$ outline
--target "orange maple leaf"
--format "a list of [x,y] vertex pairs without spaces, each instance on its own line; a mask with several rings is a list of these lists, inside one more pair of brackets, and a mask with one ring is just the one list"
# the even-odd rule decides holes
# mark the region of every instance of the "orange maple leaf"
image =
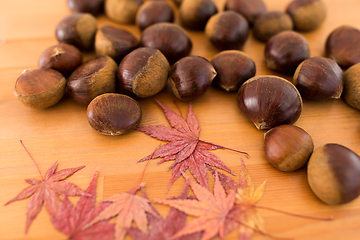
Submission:
[[144,233],[148,233],[147,223],[148,224],[146,212],[150,213],[158,217],[158,215],[151,206],[149,200],[143,197],[135,195],[136,191],[141,188],[146,184],[142,183],[138,184],[138,185],[126,192],[125,192],[111,196],[102,200],[102,202],[113,202],[110,206],[105,209],[84,228],[87,228],[96,223],[117,216],[115,227],[115,236],[116,240],[120,240],[124,239],[128,229],[131,228],[132,222],[134,221],[139,229]]
[[238,228],[239,238],[243,240],[251,239],[253,234],[255,230],[261,233],[265,233],[265,225],[263,217],[259,213],[256,208],[255,204],[261,199],[265,188],[266,179],[262,184],[256,188],[253,183],[252,179],[247,170],[243,161],[241,161],[241,170],[239,179],[239,183],[237,188],[235,197],[236,201],[232,210],[233,213],[237,212],[241,212],[243,214],[229,214],[229,218],[233,219],[235,224]]
[[174,200],[156,199],[155,202],[165,204],[184,212],[189,215],[199,217],[191,222],[170,238],[173,239],[189,234],[197,232],[204,231],[202,238],[202,240],[210,239],[219,234],[222,239],[225,234],[226,227],[225,223],[229,212],[233,208],[235,200],[235,191],[231,191],[227,196],[223,187],[220,182],[218,175],[216,175],[214,189],[214,195],[206,188],[191,180],[190,185],[198,200]]

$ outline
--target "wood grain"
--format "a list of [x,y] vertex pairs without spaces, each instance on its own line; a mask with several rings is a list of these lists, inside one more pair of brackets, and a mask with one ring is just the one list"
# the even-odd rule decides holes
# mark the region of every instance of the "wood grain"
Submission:
[[[20,138],[34,157],[43,173],[57,160],[59,169],[87,165],[68,180],[85,189],[90,180],[94,171],[99,168],[99,175],[97,191],[98,199],[127,190],[138,182],[145,164],[136,164],[136,161],[149,154],[159,145],[159,141],[139,132],[134,131],[127,135],[119,137],[102,136],[89,127],[86,117],[86,107],[79,105],[66,96],[57,106],[45,110],[36,110],[25,107],[15,97],[13,91],[15,81],[24,69],[37,68],[37,62],[40,55],[46,48],[57,43],[54,33],[57,23],[69,13],[65,0],[18,0],[14,1],[0,1],[0,200],[1,206],[28,185],[22,180],[30,178],[39,178],[35,166],[19,143]],[[215,154],[237,173],[241,170],[239,159],[243,157],[256,186],[267,179],[266,191],[260,205],[292,212],[322,217],[335,216],[335,221],[323,222],[296,218],[278,213],[261,210],[266,222],[268,233],[280,237],[303,239],[360,239],[360,199],[341,206],[328,206],[319,201],[309,188],[306,178],[306,168],[292,173],[281,173],[266,162],[262,148],[264,131],[258,131],[248,119],[238,109],[236,101],[236,93],[228,93],[212,87],[205,95],[193,102],[194,111],[201,125],[201,139],[248,152],[251,157],[247,159],[237,153],[216,149]],[[304,129],[313,137],[315,148],[330,142],[341,144],[360,154],[360,112],[348,106],[341,100],[327,100],[325,101],[304,101],[304,107],[301,118],[294,124]],[[0,207],[0,239],[14,240],[19,239],[65,239],[64,235],[55,230],[52,226],[47,212],[42,210],[31,226],[28,234],[24,235],[26,205],[28,201],[24,200]],[[311,56],[323,56],[325,40],[331,31],[341,25],[351,25],[360,29],[359,0],[324,0],[327,6],[328,15],[324,23],[317,30],[304,34],[310,44]],[[179,194],[184,183],[184,179],[177,180],[168,194],[164,194],[171,174],[167,169],[171,163],[157,164],[153,161],[149,164],[143,179],[146,183],[146,190],[150,199],[163,198]],[[163,113],[153,100],[157,99],[173,110],[175,98],[167,88],[155,96],[147,99],[139,100],[143,113],[141,125],[158,124],[168,125]],[[264,44],[256,41],[251,34],[243,50],[254,59],[257,67],[257,75],[270,74],[278,74],[266,68],[263,55]],[[200,55],[210,60],[218,51],[209,43],[203,32],[188,31],[193,41],[192,55]],[[290,0],[264,0],[269,10],[284,10]],[[119,25],[112,23],[104,16],[98,16],[98,25]],[[139,38],[141,33],[135,26],[119,26],[130,31]],[[181,112],[186,115],[188,103],[178,102]],[[155,205],[163,215],[167,215],[168,207]],[[224,239],[236,239],[238,233],[234,232]],[[218,7],[223,6],[225,0],[215,1]],[[253,239],[267,239],[257,233]],[[84,57],[89,58],[94,54],[88,53]],[[209,177],[212,186],[213,180]]]

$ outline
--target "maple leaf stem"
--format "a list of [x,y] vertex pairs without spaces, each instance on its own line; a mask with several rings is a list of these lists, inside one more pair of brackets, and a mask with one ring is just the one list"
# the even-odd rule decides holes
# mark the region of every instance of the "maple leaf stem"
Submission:
[[259,206],[255,205],[256,209],[257,208],[263,209],[276,212],[281,213],[292,216],[296,217],[309,219],[323,221],[330,221],[334,220],[334,217],[330,217],[324,218],[309,216],[298,214],[296,214],[284,211],[271,208],[262,206]]
[[250,226],[234,218],[226,216],[228,217],[225,217],[236,222],[243,226],[252,230],[255,232],[256,232],[266,237],[273,238],[271,239],[286,240],[294,240],[291,238],[283,238],[271,235],[271,234],[264,232],[256,228]]
[[39,173],[41,177],[42,181],[44,181],[44,179],[38,166],[38,165],[34,159],[24,145],[21,139],[20,142],[23,147],[30,157],[36,166]]
[[149,163],[157,149],[159,148],[161,144],[159,144],[159,146],[154,150],[149,159],[148,159],[146,164],[141,175],[139,180],[139,184],[141,184],[143,176],[144,176],[146,169]]
[[180,116],[183,118],[182,114],[179,107],[174,99],[174,102],[173,100],[174,104],[179,112]]
[[241,151],[229,148],[219,145],[218,145],[214,143],[208,142],[201,140],[198,141],[206,144],[210,144],[211,145],[219,148],[228,150],[243,154],[247,157],[251,156],[248,153]]

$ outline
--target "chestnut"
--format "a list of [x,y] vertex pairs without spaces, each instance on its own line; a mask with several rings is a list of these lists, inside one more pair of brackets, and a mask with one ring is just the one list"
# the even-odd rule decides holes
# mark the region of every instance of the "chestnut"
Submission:
[[129,53],[138,47],[139,43],[138,39],[129,32],[125,30],[116,27],[110,26],[104,26],[98,30],[96,34],[95,41],[95,49],[97,55],[107,55],[113,58],[118,63]]
[[299,127],[292,125],[281,125],[270,129],[265,133],[264,138],[264,151],[266,158],[273,166],[281,171],[288,172],[297,170],[304,166],[308,161],[314,149],[313,141],[310,135],[306,131]]
[[211,17],[208,21],[205,28],[205,32],[208,38],[213,45],[220,50],[228,50],[232,49],[237,50],[242,48],[246,41],[248,37],[249,29],[248,23],[244,17],[237,13],[233,11],[225,11],[216,14]]
[[286,9],[286,11],[291,17],[294,23],[295,29],[301,31],[310,31],[315,29],[319,27],[326,17],[326,6],[322,0],[292,0]]
[[143,30],[149,26],[160,22],[173,22],[174,20],[174,12],[172,8],[171,8],[169,4],[163,1],[147,1],[139,7],[136,17],[136,25],[141,29],[139,30]]
[[103,13],[104,7],[104,0],[67,0],[67,5],[71,11],[76,12],[89,13],[93,15],[97,15]]
[[268,129],[283,124],[294,124],[301,115],[303,103],[300,94],[294,85],[290,82],[283,78],[269,75],[269,76],[264,75],[262,76],[256,76],[243,83],[238,92],[237,97],[238,106],[243,113],[253,122],[257,129],[261,130]]
[[357,198],[360,194],[360,159],[358,155],[346,147],[335,143],[328,143],[316,149],[310,158],[307,171],[308,181],[311,189],[318,198],[325,203],[331,205],[335,205],[347,203]]
[[339,64],[339,66],[345,69],[355,64],[360,62],[360,30],[356,28],[349,26],[340,26],[331,32],[326,41],[326,55],[333,60]]
[[117,23],[122,24],[131,24],[135,23],[135,20],[137,12],[142,3],[143,3],[142,0],[105,0],[105,6],[104,4],[105,12],[106,16],[111,20]]
[[142,33],[140,42],[142,46],[146,47],[150,47],[158,49],[163,53],[168,60],[171,65],[180,59],[187,56],[191,52],[192,46],[192,41],[182,28],[173,23],[157,23],[146,28]]
[[358,63],[348,68],[344,73],[344,77],[343,79],[344,83],[344,87],[342,96],[345,102],[350,106],[356,109],[360,110],[360,63]]
[[25,106],[38,109],[42,109],[50,107],[54,105],[60,101],[64,94],[65,90],[66,81],[64,76],[59,72],[55,70],[51,69],[36,69],[34,70],[25,70],[19,77],[16,81],[14,90],[15,94],[19,101],[23,103]]
[[119,66],[118,73],[118,79],[119,87],[124,90],[128,93],[135,94],[137,97],[144,98],[152,96],[159,92],[165,87],[168,77],[170,66],[165,56],[157,49],[147,47],[143,47],[135,50],[128,54],[121,62]]
[[91,127],[97,131],[105,135],[122,135],[127,133],[136,128],[139,124],[141,120],[141,109],[139,105],[135,100],[128,96],[120,94],[114,93],[106,93],[96,97],[96,98],[91,101],[87,108],[87,115],[88,121]]
[[270,12],[265,12],[259,15],[254,22],[253,29],[254,34],[255,38],[261,41],[266,42],[273,36],[283,31],[288,31],[293,30],[293,24],[292,20],[289,15],[283,12],[279,11],[268,11]]
[[171,84],[174,95],[181,100],[185,101],[189,101],[194,100],[198,98],[204,94],[210,86],[214,77],[215,77],[217,73],[211,63],[206,59],[202,57],[198,56],[189,56],[181,59],[173,65],[170,71],[169,76],[169,80]]
[[116,91],[116,72],[118,68],[117,64],[111,57],[107,56],[99,56],[89,60],[81,65],[72,73],[68,79],[67,84],[67,89],[71,97],[79,103],[85,105],[89,104],[95,97],[104,93],[111,93]]
[[40,68],[49,68],[57,70],[65,76],[70,75],[78,66],[82,64],[83,58],[82,53],[75,46],[63,43],[59,43],[46,49],[41,55],[39,59],[39,63],[38,64]]
[[179,16],[181,24],[186,28],[194,30],[204,30],[205,26],[207,22],[211,16],[217,13],[217,9],[213,1],[211,0],[183,0],[180,6],[179,11]]
[[223,51],[218,54],[214,56],[211,62],[217,74],[212,83],[217,86],[227,91],[227,92],[238,91],[241,85],[248,79],[255,76],[256,70],[256,66],[254,62],[248,55],[241,51],[235,50],[226,50],[228,51]]
[[73,45],[82,50],[89,50],[93,48],[95,35],[97,30],[97,23],[95,18],[93,15],[86,13],[72,13],[60,21],[56,28],[56,37],[59,42],[63,43],[67,43]]
[[337,99],[341,96],[343,89],[343,73],[342,69],[338,65],[338,64],[329,58],[319,57],[314,57],[304,60],[298,67],[295,73],[293,78],[293,82],[299,91],[302,97],[308,99],[322,99],[333,98]]
[[293,31],[284,31],[277,34],[270,38],[266,44],[265,49],[265,58],[267,67],[269,68],[285,74],[293,74],[299,64],[306,59],[310,57],[310,51],[308,43],[306,39],[300,34]]
[[252,24],[256,18],[258,16],[266,11],[266,7],[263,1],[261,0],[227,0],[225,4],[225,10],[232,10],[237,12],[246,18],[250,24]]

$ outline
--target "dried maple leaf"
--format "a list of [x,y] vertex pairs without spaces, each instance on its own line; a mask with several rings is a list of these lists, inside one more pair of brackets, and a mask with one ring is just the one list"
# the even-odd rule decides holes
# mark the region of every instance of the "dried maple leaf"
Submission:
[[[162,218],[154,207],[154,211],[159,215],[158,217],[151,214],[147,214],[148,222],[149,234],[144,233],[137,228],[129,228],[129,234],[136,240],[167,240],[182,228],[184,227],[186,222],[187,216],[185,213],[180,211],[175,208],[170,209],[166,219]],[[192,234],[188,235],[174,239],[175,240],[195,240],[200,239],[202,234],[199,232]],[[189,180],[187,180],[185,184],[184,188],[180,195],[175,199],[186,199],[189,186]]]
[[128,191],[118,194],[112,196],[102,200],[102,202],[112,202],[112,204],[106,208],[85,227],[85,229],[96,223],[100,221],[107,220],[113,217],[117,216],[115,227],[115,238],[118,240],[123,240],[128,230],[131,226],[133,221],[134,221],[139,229],[144,233],[148,233],[147,225],[148,223],[146,215],[146,212],[150,213],[156,216],[157,214],[151,206],[149,200],[143,197],[135,195],[136,191],[144,186],[144,182],[136,186]]
[[109,206],[109,203],[103,203],[95,207],[96,197],[96,192],[95,194],[96,185],[97,171],[96,171],[86,191],[90,196],[82,195],[79,200],[75,208],[66,196],[62,202],[62,206],[59,212],[52,216],[51,220],[55,228],[60,231],[66,235],[72,240],[90,240],[94,239],[99,240],[109,240],[114,238],[114,224],[110,224],[106,222],[99,222],[84,230],[83,229],[86,225],[92,221],[99,213]]
[[215,176],[214,195],[206,188],[191,180],[190,185],[194,193],[198,200],[172,200],[156,199],[155,202],[165,204],[184,212],[189,215],[197,217],[198,218],[192,221],[170,238],[173,239],[190,234],[203,231],[202,240],[210,239],[218,235],[222,238],[225,236],[226,224],[227,216],[233,207],[235,200],[235,191],[231,191],[227,196],[224,189],[221,184],[218,175]]
[[261,198],[263,194],[266,181],[263,182],[259,187],[255,188],[250,175],[248,173],[245,164],[241,159],[241,168],[239,180],[238,184],[226,175],[219,173],[215,170],[211,173],[220,175],[220,180],[227,192],[231,191],[236,189],[236,194],[235,196],[236,200],[234,205],[227,217],[227,222],[226,224],[227,228],[226,232],[230,232],[236,228],[238,229],[239,239],[244,240],[251,239],[254,232],[255,231],[265,234],[265,226],[264,221],[262,217],[258,212],[255,205]]
[[27,216],[25,232],[26,234],[32,222],[36,217],[40,211],[43,204],[51,215],[55,214],[59,209],[62,203],[62,202],[59,196],[61,195],[66,196],[76,196],[86,194],[79,188],[75,185],[71,183],[65,182],[59,182],[67,178],[79,170],[85,167],[85,166],[74,168],[64,169],[60,171],[56,172],[57,162],[47,171],[45,177],[42,176],[37,164],[25,147],[21,141],[20,141],[22,145],[25,149],[35,164],[38,170],[42,180],[32,179],[26,179],[25,181],[31,185],[22,190],[18,195],[4,205],[7,205],[13,202],[22,200],[30,197],[26,213]]
[[[142,159],[138,162],[159,158],[163,158],[158,164],[171,160],[176,160],[168,169],[172,169],[172,176],[166,191],[168,191],[171,186],[181,175],[188,168],[197,181],[204,187],[208,188],[208,179],[206,167],[210,166],[214,166],[235,175],[221,160],[208,150],[214,150],[220,148],[229,149],[212,143],[205,142],[199,139],[200,128],[199,123],[192,109],[191,102],[186,120],[181,116],[170,110],[158,101],[157,102],[163,110],[167,119],[171,126],[172,127],[160,126],[147,126],[136,128],[140,131],[160,140],[169,142],[155,150],[153,154]],[[234,151],[246,154],[246,153],[234,150]]]

